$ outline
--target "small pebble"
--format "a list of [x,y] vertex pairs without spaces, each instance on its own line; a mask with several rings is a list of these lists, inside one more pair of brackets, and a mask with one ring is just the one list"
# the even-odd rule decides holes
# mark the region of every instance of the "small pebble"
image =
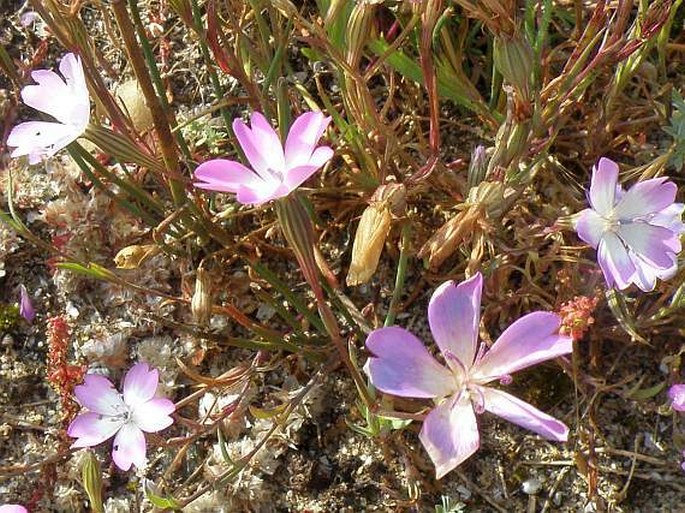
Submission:
[[542,485],[542,483],[539,479],[535,478],[530,478],[522,483],[521,488],[522,486],[522,491],[526,494],[530,495],[534,495],[538,493]]

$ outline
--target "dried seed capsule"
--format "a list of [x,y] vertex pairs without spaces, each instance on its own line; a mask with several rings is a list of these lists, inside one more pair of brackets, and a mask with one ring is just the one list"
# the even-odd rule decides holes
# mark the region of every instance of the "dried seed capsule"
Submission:
[[379,187],[372,197],[371,202],[362,215],[356,233],[352,253],[352,258],[346,281],[349,286],[360,285],[369,281],[375,272],[388,234],[390,230],[393,217],[400,217],[406,211],[406,190],[403,184],[391,183]]
[[157,254],[161,251],[157,245],[153,244],[146,245],[134,245],[128,246],[120,250],[114,258],[114,261],[117,268],[122,269],[136,269],[146,260]]
[[195,290],[191,300],[191,309],[194,321],[198,324],[206,326],[211,318],[212,310],[212,290],[210,273],[204,268],[201,265],[197,270],[195,286]]

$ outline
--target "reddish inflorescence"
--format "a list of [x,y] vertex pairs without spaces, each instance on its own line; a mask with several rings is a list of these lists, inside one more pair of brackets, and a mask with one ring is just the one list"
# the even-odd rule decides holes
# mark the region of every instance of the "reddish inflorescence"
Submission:
[[86,370],[85,366],[69,364],[67,356],[70,336],[70,330],[68,324],[62,316],[56,316],[48,319],[47,341],[48,345],[47,380],[60,397],[64,424],[66,425],[73,419],[79,408],[78,404],[72,399],[74,387],[82,381]]
[[574,341],[579,341],[583,336],[585,332],[594,322],[592,314],[597,305],[598,301],[598,297],[576,296],[575,298],[561,305],[559,311],[562,321],[559,333],[571,336]]

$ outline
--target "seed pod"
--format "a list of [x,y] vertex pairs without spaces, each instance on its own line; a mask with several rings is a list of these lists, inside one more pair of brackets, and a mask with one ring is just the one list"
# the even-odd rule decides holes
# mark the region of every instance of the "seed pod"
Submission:
[[191,309],[194,321],[198,324],[203,325],[207,325],[211,319],[212,309],[212,293],[211,278],[209,273],[204,267],[200,266],[197,271],[195,286],[195,290],[191,300]]
[[356,233],[352,251],[352,258],[346,281],[349,286],[360,285],[369,281],[375,272],[379,262],[380,256],[390,229],[393,217],[400,217],[406,211],[406,190],[403,184],[391,183],[379,187],[371,198],[371,202],[362,215]]
[[117,268],[122,269],[137,269],[146,260],[157,254],[161,251],[157,245],[153,244],[146,245],[134,245],[128,246],[120,250],[114,258],[114,261]]
[[429,268],[436,269],[450,256],[451,256],[461,243],[470,239],[478,229],[479,223],[491,216],[498,217],[502,215],[508,207],[506,186],[500,182],[482,182],[476,187],[471,188],[467,200],[459,206],[460,210],[453,218],[449,220],[423,245],[418,254],[418,258],[425,258]]
[[142,133],[150,130],[153,126],[153,120],[151,112],[146,103],[141,88],[136,80],[130,80],[121,84],[116,88],[115,95],[121,105],[130,117],[136,130]]

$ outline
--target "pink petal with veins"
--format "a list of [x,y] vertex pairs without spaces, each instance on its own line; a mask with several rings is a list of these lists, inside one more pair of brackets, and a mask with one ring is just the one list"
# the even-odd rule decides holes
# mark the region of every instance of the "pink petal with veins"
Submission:
[[[469,368],[473,363],[477,349],[478,330],[480,319],[480,308],[482,288],[482,276],[479,272],[471,278],[458,284],[452,281],[443,283],[432,295],[428,307],[428,319],[432,334],[443,355],[451,353],[452,357],[446,357],[446,361],[455,372],[462,372],[464,368]],[[454,357],[461,362],[461,367],[455,363]]]
[[130,469],[131,465],[135,465],[138,469],[144,467],[146,463],[146,446],[143,432],[134,423],[127,423],[120,429],[115,438],[113,444],[112,457],[115,464],[122,470],[126,471]]
[[372,383],[375,387],[384,392],[403,397],[430,398],[442,397],[452,393],[457,389],[456,380],[450,371],[435,360],[421,341],[405,329],[398,327],[386,327],[373,331],[366,340],[366,346],[373,356],[369,358],[364,368]]
[[475,412],[467,394],[462,394],[461,396],[448,399],[444,401],[430,412],[424,421],[419,437],[435,466],[436,470],[436,479],[439,479],[462,463],[478,450],[480,441]]

